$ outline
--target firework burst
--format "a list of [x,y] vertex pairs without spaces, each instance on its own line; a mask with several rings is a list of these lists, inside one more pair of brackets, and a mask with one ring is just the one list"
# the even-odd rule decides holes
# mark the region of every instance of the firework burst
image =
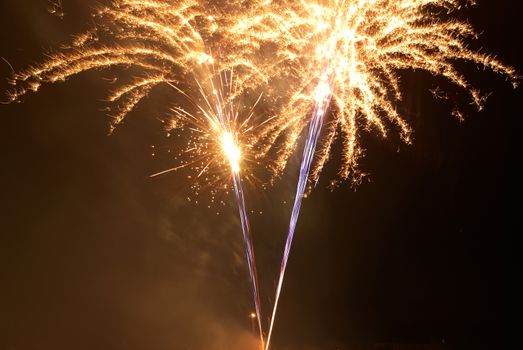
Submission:
[[[382,137],[386,137],[392,125],[407,144],[411,142],[411,128],[403,116],[398,112],[397,105],[402,99],[399,75],[402,70],[423,70],[436,77],[441,77],[467,94],[478,111],[482,108],[484,98],[479,91],[470,86],[465,76],[458,71],[456,63],[465,62],[496,72],[509,79],[516,87],[518,78],[514,69],[488,55],[468,49],[465,40],[477,36],[469,24],[453,19],[448,14],[473,1],[445,0],[320,0],[276,1],[264,0],[253,5],[243,18],[230,28],[234,36],[238,36],[235,51],[257,62],[258,70],[272,76],[266,80],[274,82],[282,77],[287,84],[287,92],[278,96],[281,106],[274,121],[268,124],[260,137],[262,153],[277,148],[277,158],[272,172],[280,175],[305,128],[308,127],[296,195],[279,277],[266,347],[269,348],[281,289],[303,196],[308,185],[316,183],[327,160],[337,133],[341,133],[343,142],[342,164],[338,174],[341,180],[350,178],[357,183],[362,176],[356,167],[362,152],[359,140],[360,129],[376,130]],[[260,51],[269,52],[270,62],[254,57]]]
[[[250,276],[253,288],[253,296],[260,340],[262,347],[264,346],[258,278],[252,237],[246,207],[242,176],[245,163],[243,159],[248,159],[249,150],[252,144],[249,135],[253,135],[253,112],[262,95],[246,114],[237,94],[238,85],[233,72],[215,73],[212,57],[208,66],[209,70],[204,81],[195,80],[199,91],[199,98],[194,99],[172,83],[172,87],[188,99],[197,111],[192,113],[181,107],[173,107],[173,116],[168,128],[170,132],[181,130],[180,135],[184,135],[189,138],[186,148],[181,150],[178,156],[182,162],[179,166],[163,171],[151,176],[157,176],[183,168],[190,167],[196,174],[196,180],[203,177],[203,183],[214,188],[220,188],[217,184],[223,182],[224,178],[232,178],[232,183],[238,207]],[[229,176],[222,176],[227,168]],[[200,181],[196,181],[196,188],[200,188]]]
[[188,103],[175,106],[171,109],[172,114],[163,121],[169,137],[175,136],[181,139],[180,146],[175,148],[171,153],[177,163],[175,167],[156,173],[153,177],[180,170],[189,170],[192,189],[196,196],[202,192],[210,192],[213,203],[216,195],[221,191],[230,191],[233,174],[241,174],[243,179],[249,182],[257,182],[253,171],[254,167],[260,161],[255,159],[256,119],[253,111],[261,99],[261,93],[252,106],[248,108],[238,93],[238,82],[233,71],[227,72],[215,73],[211,62],[208,66],[213,71],[202,80],[195,79],[194,84],[197,88],[197,95],[190,94],[176,85],[169,83]]
[[[234,42],[235,55],[247,57],[267,81],[271,81],[279,108],[274,121],[265,128],[261,143],[264,153],[276,146],[278,153],[273,172],[279,174],[285,167],[288,159],[296,147],[299,137],[311,121],[310,115],[317,100],[318,89],[328,84],[332,112],[328,114],[328,124],[320,140],[309,180],[316,183],[325,163],[329,159],[331,146],[338,132],[343,138],[342,163],[339,173],[341,179],[351,178],[356,181],[361,177],[357,165],[362,152],[359,141],[360,129],[375,130],[385,138],[392,127],[398,130],[403,140],[409,144],[411,137],[411,128],[397,109],[397,103],[402,100],[399,73],[404,70],[421,70],[446,80],[466,93],[477,108],[481,109],[484,99],[480,92],[472,87],[456,67],[457,62],[466,62],[499,73],[517,85],[516,71],[490,55],[470,50],[464,40],[477,37],[469,24],[451,18],[448,14],[473,1],[446,0],[327,0],[271,1],[259,1],[230,27],[231,37],[238,38]],[[282,80],[287,84],[284,94],[279,86]]]
[[93,69],[124,68],[136,68],[140,73],[129,82],[120,84],[107,98],[111,106],[112,128],[121,123],[127,114],[158,85],[175,81],[186,72],[190,72],[194,66],[207,62],[210,58],[207,54],[204,38],[212,32],[214,19],[206,14],[201,3],[195,0],[187,0],[174,2],[163,0],[115,0],[108,6],[100,8],[94,15],[95,27],[73,38],[72,42],[57,53],[51,53],[46,61],[13,76],[10,82],[16,86],[9,94],[9,101],[15,101],[28,92],[38,90],[43,84],[64,81],[74,75]]
[[[116,82],[116,88],[108,96],[114,128],[156,87],[163,84],[172,86],[191,100],[178,86],[209,66],[217,66],[197,81],[199,97],[192,100],[195,111],[176,106],[167,125],[172,131],[188,137],[187,146],[178,151],[179,167],[193,169],[196,179],[216,189],[232,185],[238,202],[256,303],[260,334],[262,330],[254,260],[241,180],[252,177],[248,161],[275,153],[275,161],[263,163],[277,176],[282,173],[301,136],[307,131],[299,179],[266,348],[268,350],[280,292],[302,200],[307,187],[317,182],[324,166],[330,157],[333,142],[339,134],[343,145],[339,179],[358,182],[362,175],[357,166],[363,151],[359,139],[362,130],[373,130],[385,138],[394,128],[407,144],[411,141],[411,127],[397,109],[403,95],[399,76],[403,70],[421,70],[433,75],[448,88],[455,88],[468,96],[477,110],[482,108],[484,97],[456,67],[463,63],[493,71],[505,77],[516,86],[518,78],[515,70],[489,55],[469,49],[465,42],[477,36],[469,24],[452,18],[452,13],[474,2],[465,0],[231,0],[220,4],[210,0],[115,0],[100,9],[95,14],[93,28],[77,36],[59,52],[50,54],[44,62],[13,76],[9,102],[17,101],[28,92],[38,90],[43,84],[59,82],[88,70],[114,68],[127,69],[132,78]],[[268,102],[266,109],[270,116],[259,128],[253,129],[252,112],[240,113],[237,97],[253,89],[263,89]],[[213,62],[209,48],[219,56],[219,62]],[[434,95],[444,96],[439,89]]]
[[[166,125],[170,132],[185,136],[188,143],[177,153],[180,163],[177,167],[152,175],[157,176],[182,168],[188,168],[194,172],[194,191],[199,192],[202,186],[210,187],[213,197],[219,191],[233,189],[237,200],[251,279],[261,342],[263,337],[257,275],[251,234],[248,221],[242,178],[251,179],[248,163],[251,146],[253,106],[247,114],[237,101],[246,79],[234,78],[233,69],[215,68],[215,62],[208,50],[223,18],[223,11],[213,11],[209,2],[196,0],[171,1],[167,0],[116,0],[96,11],[94,18],[95,24],[93,28],[77,36],[58,53],[51,53],[46,61],[13,76],[10,82],[16,87],[8,94],[9,102],[17,101],[28,92],[37,92],[43,84],[64,81],[77,74],[87,71],[114,68],[129,69],[122,84],[116,80],[117,88],[108,95],[112,118],[111,131],[146,97],[159,85],[169,85],[190,101],[195,109],[194,113],[186,108],[174,107]],[[200,95],[194,98],[179,88],[189,77],[205,77],[195,81]],[[227,60],[227,64],[233,68],[240,64]],[[125,82],[133,72],[140,72],[129,81]]]

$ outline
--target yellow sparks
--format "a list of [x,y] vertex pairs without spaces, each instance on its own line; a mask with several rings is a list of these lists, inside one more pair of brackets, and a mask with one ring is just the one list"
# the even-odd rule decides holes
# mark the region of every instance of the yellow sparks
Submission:
[[276,147],[277,157],[273,170],[275,174],[281,173],[294,149],[303,130],[309,123],[314,103],[331,104],[331,112],[327,117],[328,126],[321,137],[310,179],[316,182],[325,163],[329,159],[332,144],[338,133],[343,138],[342,164],[339,174],[341,179],[351,178],[357,181],[361,175],[356,165],[362,153],[359,140],[361,129],[374,129],[385,138],[391,127],[397,129],[405,143],[411,140],[411,127],[396,107],[403,97],[399,75],[404,70],[422,70],[442,79],[436,81],[447,89],[454,85],[469,95],[473,105],[481,109],[484,99],[480,92],[470,86],[466,78],[458,71],[456,63],[463,62],[489,69],[510,79],[516,87],[517,79],[515,70],[489,55],[473,51],[467,47],[465,40],[477,37],[470,25],[451,18],[451,13],[473,1],[445,0],[259,0],[235,18],[235,22],[229,27],[231,61],[238,62],[241,56],[246,63],[243,67],[250,75],[250,79],[267,83],[268,94],[275,98],[275,118],[267,124],[259,140],[263,154]]
[[[358,169],[358,161],[363,153],[360,140],[362,130],[373,130],[385,138],[394,128],[406,143],[411,142],[412,131],[407,119],[397,108],[403,97],[400,75],[405,70],[424,71],[432,75],[441,87],[434,90],[435,97],[446,98],[446,91],[454,88],[467,95],[476,109],[481,109],[485,98],[457,68],[464,63],[498,73],[517,86],[518,76],[514,69],[489,55],[469,48],[466,42],[477,37],[474,29],[467,23],[453,18],[453,14],[465,5],[474,5],[474,0],[227,0],[114,0],[94,13],[93,28],[75,37],[58,52],[50,53],[45,61],[13,76],[10,82],[15,86],[8,96],[11,103],[29,92],[39,90],[43,84],[61,82],[88,70],[117,69],[120,74],[107,98],[113,119],[112,128],[118,126],[131,111],[160,84],[171,86],[193,103],[189,108],[175,107],[167,124],[170,131],[186,139],[173,155],[180,165],[155,175],[186,167],[196,174],[194,189],[198,192],[203,184],[217,191],[230,186],[230,177],[235,180],[238,203],[243,203],[243,190],[239,190],[240,178],[253,178],[249,162],[274,154],[274,161],[265,165],[277,176],[282,173],[304,130],[310,124],[313,108],[325,123],[308,181],[316,182],[331,154],[332,146],[338,134],[342,141],[342,160],[338,178],[358,181],[362,175]],[[266,97],[265,109],[269,116],[258,128],[253,127],[253,109],[246,113],[238,97],[262,91]],[[205,78],[195,80],[200,92],[196,97],[177,86],[189,85],[187,76],[200,77],[203,70]],[[52,13],[60,13],[61,1],[52,1]],[[456,109],[452,113],[461,119],[464,113]],[[208,51],[219,53],[216,60]],[[239,212],[246,218],[243,204]],[[257,317],[262,335],[259,309]]]
[[[280,174],[284,168],[310,118],[313,105],[323,98],[322,105],[331,107],[316,156],[310,180],[316,181],[331,152],[331,146],[338,134],[343,139],[342,164],[339,173],[341,179],[360,179],[357,163],[363,152],[359,140],[362,129],[375,130],[385,138],[392,127],[398,131],[405,142],[410,143],[412,129],[397,107],[403,96],[399,75],[403,70],[422,70],[442,79],[437,80],[447,91],[453,84],[469,95],[473,105],[480,109],[485,99],[457,69],[456,63],[463,62],[489,69],[510,79],[516,86],[517,76],[515,70],[489,55],[469,49],[464,41],[477,37],[470,24],[452,18],[452,12],[474,2],[469,0],[234,0],[218,3],[206,0],[114,0],[111,4],[101,8],[96,12],[92,29],[78,36],[61,51],[50,55],[47,61],[14,76],[12,82],[15,86],[9,97],[13,102],[29,91],[37,91],[42,84],[63,81],[76,74],[89,70],[115,67],[133,68],[132,72],[141,72],[129,82],[125,80],[109,96],[114,129],[157,85],[184,81],[203,65],[215,64],[218,71],[236,71],[238,93],[262,88],[270,104],[266,110],[271,116],[256,137],[260,155],[266,155],[276,149],[276,159],[268,166],[274,174]],[[208,53],[209,49],[219,52],[219,64]],[[453,114],[460,117],[464,114],[456,109]]]
[[114,0],[111,4],[99,9],[94,16],[95,26],[90,30],[75,37],[72,42],[59,52],[50,54],[48,60],[14,76],[12,82],[15,86],[9,97],[11,101],[17,100],[29,91],[37,91],[42,84],[63,81],[76,74],[95,69],[119,68],[124,69],[133,68],[132,72],[140,72],[130,82],[125,81],[110,94],[108,99],[112,106],[113,128],[123,121],[127,114],[158,85],[175,81],[198,65],[208,61],[204,39],[214,21],[206,15],[201,2],[197,0],[170,1],[162,0]]
[[[239,98],[237,80],[233,71],[227,71],[220,73],[215,72],[213,64],[208,64],[203,66],[201,73],[206,78],[194,81],[198,88],[198,93],[194,95],[186,92],[174,84],[169,84],[190,103],[186,107],[176,106],[172,108],[173,114],[164,122],[170,135],[176,135],[181,139],[175,143],[181,146],[174,148],[172,154],[177,165],[173,168],[154,174],[156,176],[182,169],[189,169],[193,175],[189,175],[192,180],[192,189],[197,196],[203,188],[210,188],[213,200],[217,192],[226,189],[230,189],[231,183],[230,179],[241,172],[244,179],[250,181],[255,181],[251,166],[254,161],[255,123],[254,110],[261,98],[261,94],[248,110],[245,106],[247,98]],[[211,56],[210,62],[214,60]]]
[[231,168],[234,173],[239,173],[240,169],[240,165],[241,153],[240,148],[236,144],[235,140],[230,132],[225,131],[222,135],[222,148],[225,155],[229,161]]

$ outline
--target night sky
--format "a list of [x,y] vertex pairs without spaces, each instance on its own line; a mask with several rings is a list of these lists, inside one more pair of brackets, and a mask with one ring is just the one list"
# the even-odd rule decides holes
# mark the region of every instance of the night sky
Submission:
[[[39,93],[26,96],[20,104],[0,105],[0,185],[0,350],[254,350],[250,324],[251,294],[234,198],[223,194],[227,206],[216,208],[187,201],[189,182],[176,174],[150,180],[148,175],[173,165],[167,157],[152,156],[153,146],[167,143],[158,116],[169,107],[169,92],[163,90],[140,105],[112,135],[108,137],[109,119],[103,111],[110,72],[86,72],[63,83],[43,87]],[[521,277],[519,232],[521,181],[516,165],[520,159],[521,88],[514,91],[506,80],[492,73],[464,66],[472,84],[492,94],[482,112],[467,109],[468,118],[462,124],[450,115],[452,104],[434,100],[428,91],[438,83],[424,72],[402,72],[404,99],[399,108],[415,130],[413,146],[404,145],[394,136],[385,141],[373,133],[364,133],[361,141],[367,152],[359,167],[371,175],[356,190],[345,184],[333,192],[325,187],[336,168],[336,158],[326,167],[323,181],[304,202],[284,286],[274,337],[274,350],[374,349],[378,344],[442,344],[449,349],[502,349],[512,343],[520,332],[520,304],[516,284]],[[65,17],[61,19],[48,13],[45,0],[2,0],[0,4],[0,53],[17,71],[42,60],[45,52],[67,42],[70,36],[91,27],[91,9],[98,1],[64,0]],[[268,316],[280,262],[296,179],[299,150],[283,178],[273,187],[265,191],[249,186],[247,191],[260,274],[264,314]],[[471,47],[492,53],[521,72],[521,6],[518,1],[483,1],[462,13],[482,35]],[[0,92],[3,97],[12,68],[0,59]]]

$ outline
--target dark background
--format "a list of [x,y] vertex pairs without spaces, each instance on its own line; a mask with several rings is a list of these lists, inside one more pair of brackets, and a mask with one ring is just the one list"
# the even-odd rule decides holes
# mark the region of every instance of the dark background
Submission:
[[[205,350],[254,349],[250,332],[250,292],[233,197],[222,197],[229,205],[217,208],[186,201],[188,182],[175,174],[153,180],[146,176],[173,164],[152,156],[152,146],[165,142],[154,99],[142,104],[112,136],[107,137],[108,119],[101,110],[107,89],[104,72],[90,72],[24,97],[22,104],[0,105],[0,216],[0,350],[68,349],[201,349]],[[492,94],[483,112],[472,112],[462,124],[450,116],[451,104],[434,101],[427,90],[434,87],[434,80],[424,73],[403,73],[405,101],[401,107],[416,132],[412,146],[366,134],[361,138],[367,151],[360,167],[371,176],[355,190],[346,184],[332,193],[323,181],[303,205],[276,326],[273,349],[354,349],[386,343],[444,343],[449,349],[500,349],[516,340],[521,323],[517,282],[521,278],[519,225],[521,184],[518,170],[521,108],[521,93],[495,74],[467,67],[472,83]],[[69,35],[89,28],[93,1],[64,0],[65,19],[48,14],[46,1],[3,0],[0,5],[0,53],[17,71],[43,59],[43,52],[67,42]],[[249,203],[256,212],[252,219],[262,283],[264,310],[267,316],[289,216],[296,172],[295,163],[276,187],[263,192],[249,187]],[[494,53],[505,62],[521,70],[521,11],[514,1],[485,1],[463,13],[483,35],[471,47]],[[0,78],[8,78],[12,68],[0,60]],[[3,79],[0,90],[9,88]]]

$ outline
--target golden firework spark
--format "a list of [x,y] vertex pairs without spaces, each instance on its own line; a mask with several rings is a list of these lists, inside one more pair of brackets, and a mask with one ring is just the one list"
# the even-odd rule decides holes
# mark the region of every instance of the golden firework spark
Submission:
[[343,138],[342,164],[339,174],[341,179],[359,179],[357,163],[362,151],[359,141],[360,129],[374,129],[385,138],[391,126],[399,130],[403,140],[409,144],[411,137],[411,128],[395,106],[402,98],[399,74],[402,70],[423,70],[437,77],[442,77],[467,93],[475,106],[480,110],[484,101],[479,91],[470,86],[467,80],[457,69],[456,63],[465,62],[489,69],[506,77],[516,86],[517,78],[515,70],[489,55],[471,50],[464,41],[477,36],[469,24],[451,18],[449,14],[473,1],[444,0],[258,0],[236,18],[233,25],[228,26],[231,48],[231,60],[238,63],[240,57],[250,64],[252,77],[262,77],[258,80],[270,82],[269,95],[277,96],[276,102],[280,108],[274,112],[276,118],[267,125],[260,137],[263,153],[278,145],[277,160],[273,169],[276,174],[281,173],[294,149],[303,130],[309,123],[313,105],[325,97],[332,107],[328,126],[319,141],[319,146],[309,180],[317,181],[323,166],[329,158],[331,146],[338,132]]
[[[266,164],[275,175],[281,174],[306,127],[314,121],[309,133],[306,166],[301,170],[299,191],[291,223],[296,224],[305,181],[318,181],[323,166],[329,158],[334,140],[339,133],[343,141],[342,160],[339,176],[342,180],[350,178],[357,182],[361,175],[357,166],[362,150],[359,139],[362,129],[374,129],[385,138],[393,127],[408,144],[411,139],[411,127],[396,107],[403,97],[399,76],[404,69],[425,71],[468,94],[472,103],[480,110],[485,99],[458,69],[458,64],[466,63],[493,71],[509,79],[516,86],[518,78],[515,70],[489,55],[468,48],[466,41],[477,36],[469,24],[452,18],[452,14],[464,5],[473,5],[472,0],[231,0],[223,2],[208,0],[114,0],[96,12],[92,29],[75,37],[63,50],[51,54],[45,62],[13,76],[14,87],[8,98],[14,102],[30,91],[37,91],[43,84],[64,81],[72,76],[89,70],[115,67],[130,68],[127,75],[134,75],[130,83],[124,79],[108,97],[113,117],[112,128],[116,127],[157,85],[168,84],[174,87],[213,61],[208,48],[220,56],[215,72],[236,72],[237,78],[216,84],[216,76],[198,83],[200,94],[195,113],[179,106],[174,108],[170,126],[173,130],[183,130],[189,140],[179,152],[182,167],[193,169],[202,181],[216,188],[232,177],[239,203],[243,202],[243,191],[238,191],[239,174],[249,179],[250,167],[245,165],[250,158],[266,156],[276,149],[276,161]],[[261,128],[253,129],[252,112],[240,114],[237,96],[254,89],[264,89],[268,102],[268,118]],[[286,262],[294,232],[293,228],[285,255]],[[227,96],[220,96],[221,86],[227,86]],[[278,294],[285,269],[282,265]],[[275,305],[270,328],[271,334],[276,309]],[[443,96],[438,89],[435,96]]]
[[113,67],[136,68],[141,72],[130,82],[125,82],[109,95],[108,100],[113,106],[113,128],[120,123],[131,110],[158,85],[175,81],[183,74],[191,71],[196,66],[206,62],[211,58],[206,54],[205,38],[213,33],[214,23],[213,17],[207,15],[201,2],[196,0],[171,1],[163,0],[115,0],[110,5],[100,8],[94,16],[95,26],[90,30],[73,38],[71,43],[58,53],[50,54],[48,60],[14,76],[11,82],[16,86],[9,96],[10,101],[15,101],[28,92],[38,90],[42,84],[63,81],[76,74],[95,69],[104,69]]
[[230,189],[232,177],[241,173],[243,179],[252,182],[256,181],[253,172],[253,164],[257,163],[254,147],[256,132],[254,110],[263,95],[259,95],[251,107],[246,106],[244,101],[238,93],[238,82],[233,71],[219,73],[215,72],[212,63],[206,65],[212,73],[207,74],[206,79],[194,81],[199,90],[197,96],[192,96],[177,86],[169,83],[179,93],[183,95],[191,108],[187,108],[186,104],[172,108],[172,115],[164,121],[169,136],[177,136],[184,141],[176,143],[182,146],[175,150],[173,156],[179,164],[175,167],[160,172],[151,176],[157,176],[182,169],[190,169],[193,189],[197,195],[203,189],[209,188],[213,199],[218,191]]
[[357,163],[362,151],[359,140],[361,129],[375,129],[384,137],[392,125],[407,143],[411,141],[411,128],[397,109],[397,103],[403,99],[399,77],[400,71],[416,69],[444,78],[467,93],[476,107],[481,108],[484,99],[478,90],[474,89],[457,69],[455,64],[461,61],[481,66],[508,77],[516,85],[516,71],[489,55],[469,49],[464,41],[477,36],[469,24],[453,19],[449,14],[472,2],[464,0],[231,0],[220,3],[208,0],[114,0],[111,4],[101,8],[95,14],[95,27],[77,37],[62,51],[52,54],[47,61],[14,76],[11,82],[16,85],[9,98],[14,102],[27,92],[38,90],[42,84],[62,81],[74,75],[88,70],[115,67],[131,67],[140,72],[131,82],[124,82],[107,97],[112,106],[113,128],[121,122],[131,110],[158,85],[181,81],[203,64],[210,63],[209,47],[220,56],[218,71],[231,70],[237,71],[238,92],[262,87],[271,102],[266,111],[273,117],[257,135],[260,154],[267,154],[272,148],[277,150],[276,160],[268,165],[274,174],[281,174],[304,129],[308,125],[318,89],[328,86],[331,109],[327,125],[320,139],[310,180],[317,180],[325,163],[329,159],[331,146],[338,133],[343,139],[342,164],[339,174],[341,179],[359,179]]
[[[263,340],[255,261],[241,178],[249,178],[248,166],[249,150],[253,143],[249,139],[252,129],[253,108],[247,113],[243,113],[243,108],[240,104],[240,79],[233,79],[233,69],[214,69],[214,59],[207,52],[213,45],[215,35],[223,19],[224,8],[216,12],[206,0],[116,0],[96,11],[94,28],[78,36],[60,52],[49,55],[48,60],[21,73],[15,74],[11,82],[16,86],[8,96],[11,103],[30,91],[37,91],[43,84],[63,81],[74,75],[93,69],[122,68],[132,68],[117,88],[109,95],[108,100],[112,105],[112,130],[158,85],[165,84],[173,87],[190,100],[197,111],[193,113],[182,107],[173,107],[173,115],[168,125],[172,133],[182,129],[189,140],[179,152],[180,166],[154,175],[155,176],[181,168],[189,168],[196,172],[194,188],[199,191],[202,182],[214,192],[232,187],[237,199],[253,289],[261,344]],[[196,79],[200,97],[193,99],[176,86],[190,76],[204,75],[205,79]],[[137,71],[141,73],[128,82],[127,77]],[[231,68],[237,65],[227,61]]]
[[[261,309],[254,246],[249,225],[242,178],[240,174],[241,165],[250,144],[247,137],[253,129],[252,124],[253,111],[260,99],[261,95],[248,113],[244,114],[243,109],[238,101],[237,90],[233,72],[214,73],[214,67],[203,83],[196,81],[199,88],[201,103],[197,103],[175,85],[171,85],[193,102],[197,109],[197,113],[193,114],[179,107],[173,109],[175,114],[171,128],[175,129],[182,127],[189,128],[194,135],[183,153],[194,159],[181,167],[189,166],[198,171],[198,178],[205,176],[205,183],[209,183],[213,168],[217,168],[221,170],[229,168],[241,222],[249,271],[253,287],[253,295],[261,347],[265,347],[261,319]],[[152,176],[156,176],[180,168],[178,167]],[[220,181],[224,177],[215,175],[215,180]]]

